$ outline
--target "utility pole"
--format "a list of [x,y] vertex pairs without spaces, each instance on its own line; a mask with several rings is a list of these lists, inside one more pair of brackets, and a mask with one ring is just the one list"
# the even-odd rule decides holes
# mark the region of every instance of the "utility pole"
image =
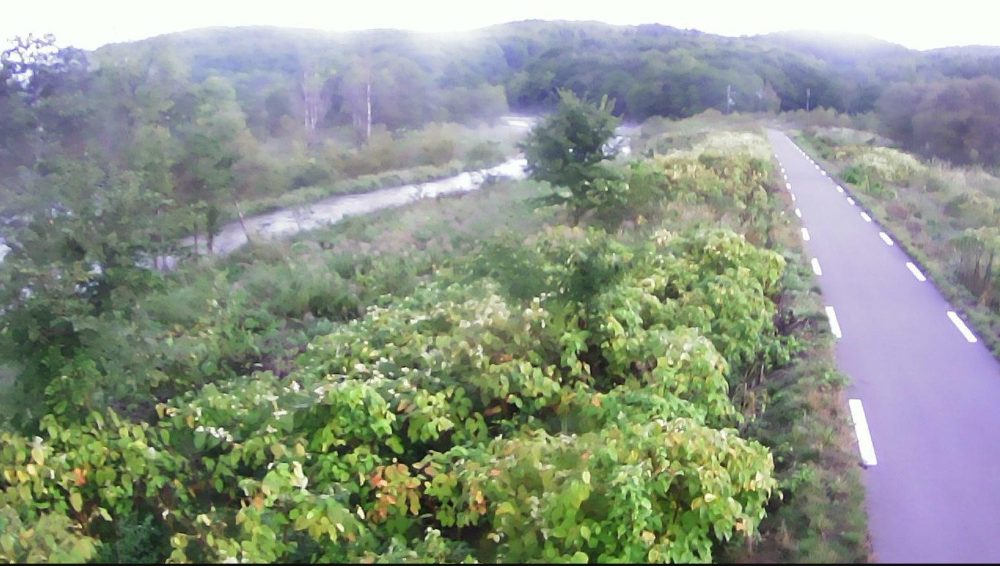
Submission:
[[810,98],[811,92],[809,87],[807,87],[806,92],[807,96],[807,100],[806,109],[808,113],[810,110]]

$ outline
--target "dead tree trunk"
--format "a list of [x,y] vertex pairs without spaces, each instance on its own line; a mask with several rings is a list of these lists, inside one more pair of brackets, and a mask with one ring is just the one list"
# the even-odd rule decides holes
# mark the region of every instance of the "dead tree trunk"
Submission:
[[367,109],[366,132],[366,144],[370,139],[371,134],[372,118],[371,89],[371,83],[370,72],[366,84],[366,105]]
[[240,224],[248,243],[251,243],[250,235],[247,227],[245,221],[244,215],[240,207],[234,191],[231,191],[231,196],[234,205],[237,212]]

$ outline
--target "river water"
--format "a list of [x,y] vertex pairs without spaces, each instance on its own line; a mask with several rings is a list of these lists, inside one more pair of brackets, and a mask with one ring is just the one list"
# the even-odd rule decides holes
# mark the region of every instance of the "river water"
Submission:
[[[461,193],[479,189],[490,178],[523,179],[526,175],[526,160],[522,157],[516,157],[494,167],[473,171],[468,171],[451,177],[429,182],[386,188],[364,193],[334,196],[306,205],[291,207],[244,218],[246,229],[254,239],[275,239],[335,223],[346,217],[367,214],[378,210],[405,205],[422,199]],[[240,221],[234,221],[223,226],[213,241],[213,254],[225,255],[246,244],[248,240]],[[530,116],[506,116],[501,119],[509,126],[527,131],[537,122],[537,118]],[[163,268],[172,269],[176,264],[177,258],[168,256],[159,258]],[[10,250],[0,235],[0,263]],[[198,241],[199,253],[207,253],[205,240],[203,236]],[[194,237],[182,239],[181,244],[190,248],[194,248]]]
[[[244,222],[251,238],[271,239],[284,237],[338,222],[345,217],[367,214],[378,210],[405,205],[423,199],[478,190],[488,178],[524,179],[526,175],[527,160],[520,156],[491,168],[467,172],[448,178],[424,183],[406,185],[357,194],[330,197],[308,205],[283,209],[260,215],[245,218]],[[224,225],[213,241],[213,254],[225,255],[246,244],[248,240],[245,231],[238,220]],[[627,157],[631,151],[630,143],[631,129],[623,126],[619,128],[611,144]],[[528,116],[509,116],[502,119],[510,126],[529,130],[537,122],[537,118]],[[203,237],[199,242],[199,253],[208,253]],[[194,238],[187,238],[181,243],[189,247],[194,247]],[[172,258],[168,258],[167,266],[172,268]]]
[[[366,214],[383,209],[401,206],[423,199],[462,193],[479,189],[489,178],[523,179],[526,175],[526,160],[520,156],[493,167],[474,171],[467,171],[451,177],[423,183],[405,185],[356,194],[332,196],[307,205],[286,208],[258,215],[245,217],[244,223],[252,239],[277,239],[335,223],[346,217]],[[213,254],[225,255],[246,244],[248,239],[239,220],[224,225],[215,237],[213,244]],[[0,263],[11,249],[0,235]],[[176,257],[159,258],[167,269],[172,269],[176,263]],[[194,248],[194,237],[189,237],[181,241],[182,246]],[[198,243],[200,253],[207,253],[205,238],[201,236]]]
[[[280,238],[338,222],[345,217],[367,214],[378,210],[405,205],[423,199],[478,190],[488,178],[521,179],[525,177],[526,159],[518,157],[491,168],[466,172],[445,179],[382,189],[365,193],[334,196],[307,205],[282,209],[259,215],[245,217],[244,223],[252,239],[269,239]],[[238,220],[223,226],[214,239],[213,253],[221,255],[228,254],[247,243],[247,236]],[[194,239],[189,237],[180,242],[186,246],[193,247]],[[206,252],[204,236],[199,241],[200,254]]]
[[[523,179],[526,175],[526,160],[519,156],[494,167],[466,172],[445,179],[382,189],[365,193],[334,196],[306,205],[281,209],[272,212],[243,218],[252,239],[277,239],[335,223],[346,217],[361,215],[388,208],[402,206],[422,199],[455,194],[478,190],[490,178]],[[248,243],[247,235],[239,220],[224,225],[214,239],[213,254],[225,255]],[[529,130],[536,122],[538,118],[527,116],[509,116],[502,119],[510,126]],[[615,143],[625,156],[630,152],[628,132],[620,127]],[[176,257],[159,258],[163,268],[172,269],[176,264]],[[10,250],[0,237],[0,262]],[[204,236],[198,241],[199,253],[207,253]],[[181,240],[182,245],[194,248],[194,237]]]

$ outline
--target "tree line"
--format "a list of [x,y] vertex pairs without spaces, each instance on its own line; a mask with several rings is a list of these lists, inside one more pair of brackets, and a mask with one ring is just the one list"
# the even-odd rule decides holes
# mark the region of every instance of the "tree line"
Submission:
[[898,84],[888,89],[879,102],[879,112],[887,134],[908,149],[930,156],[942,158],[956,164],[981,164],[989,166],[1000,166],[1000,78],[981,76],[972,79],[955,78],[909,84]]
[[[238,145],[250,147],[248,142],[295,138],[308,145],[339,131],[346,142],[364,143],[381,127],[390,132],[417,129],[430,122],[493,120],[506,112],[547,112],[555,108],[562,88],[591,101],[606,95],[616,100],[615,115],[632,122],[655,116],[684,118],[712,108],[725,112],[768,112],[823,108],[854,114],[873,112],[885,121],[886,132],[903,144],[953,161],[991,163],[997,151],[978,133],[967,139],[962,121],[982,125],[997,97],[994,88],[963,83],[988,85],[987,76],[1000,80],[1000,49],[974,48],[918,52],[869,38],[784,34],[731,38],[657,25],[617,26],[595,23],[525,21],[489,27],[456,39],[389,29],[339,33],[259,27],[198,30],[103,47],[93,52],[58,46],[52,38],[18,38],[4,53],[0,90],[0,170],[8,174],[20,166],[30,169],[51,154],[83,155],[101,151],[108,158],[120,159],[129,148],[163,142],[165,130],[181,145],[207,100],[225,109]],[[260,178],[267,156],[260,156],[234,179],[247,185]],[[245,193],[261,192],[262,187],[243,186]]]

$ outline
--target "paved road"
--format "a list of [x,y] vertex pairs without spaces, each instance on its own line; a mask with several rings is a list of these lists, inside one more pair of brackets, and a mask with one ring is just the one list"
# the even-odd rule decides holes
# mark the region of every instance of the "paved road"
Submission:
[[804,244],[822,272],[818,277],[826,305],[832,306],[842,334],[835,349],[838,369],[852,377],[847,396],[861,400],[878,463],[864,470],[870,530],[877,562],[1000,562],[1000,365],[981,341],[971,343],[946,313],[954,310],[929,279],[921,282],[906,264],[913,261],[896,245],[883,240],[877,218],[866,222],[860,209],[781,132],[767,132],[785,174],[809,238]]

